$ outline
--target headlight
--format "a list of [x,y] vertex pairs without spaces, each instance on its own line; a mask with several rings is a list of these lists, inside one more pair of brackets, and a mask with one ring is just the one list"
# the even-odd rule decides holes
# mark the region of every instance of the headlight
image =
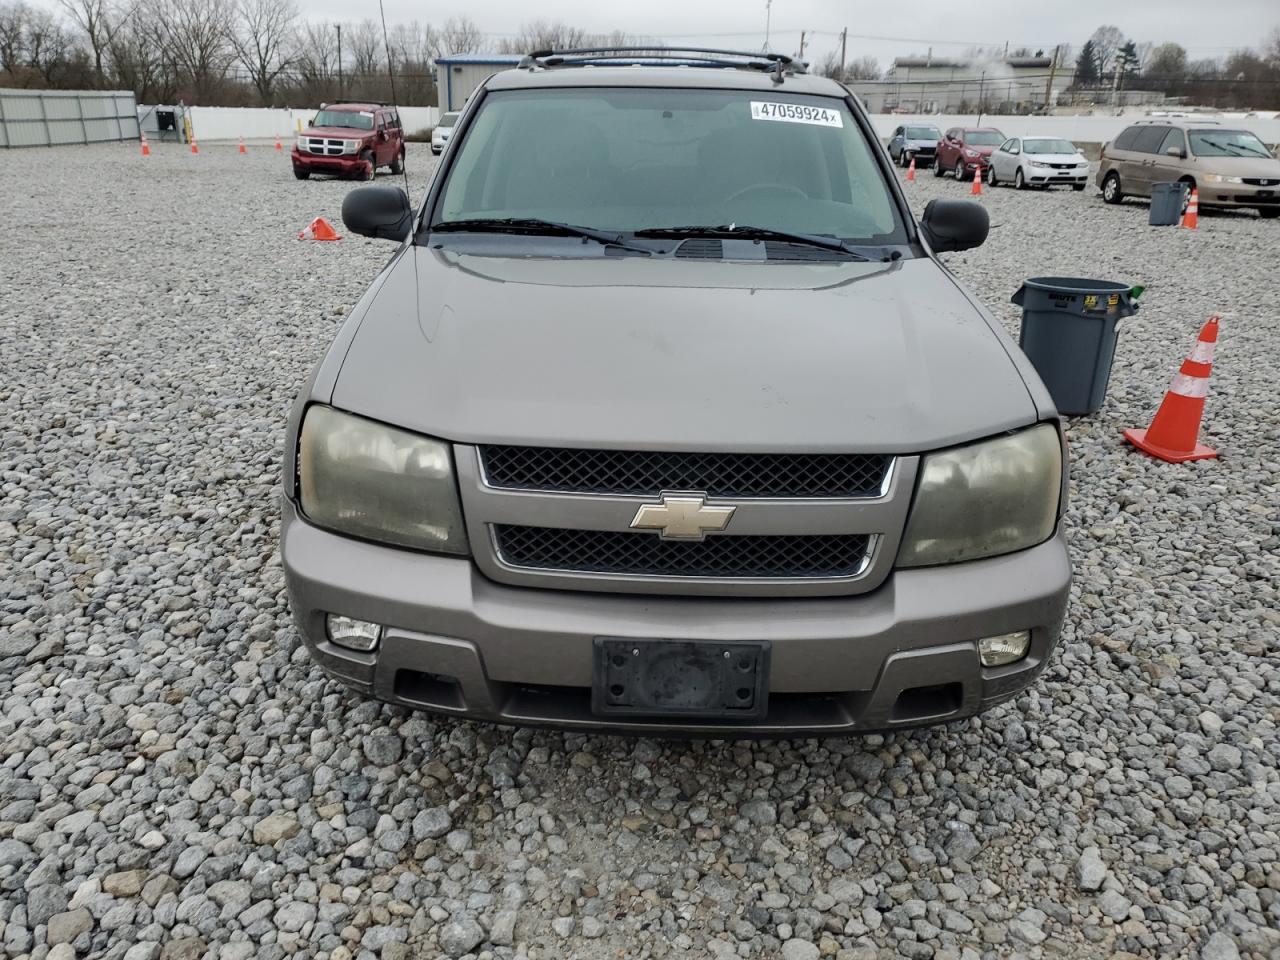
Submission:
[[1208,173],[1210,174],[1204,174],[1204,179],[1209,182],[1216,183],[1241,184],[1245,181],[1240,177],[1226,176]]
[[1032,160],[1028,161],[1031,166],[1044,168],[1050,166],[1050,164],[1045,162]]
[[345,140],[343,143],[343,154],[354,154],[357,152],[360,145],[360,141],[354,140]]
[[1061,492],[1063,465],[1059,434],[1052,425],[1044,424],[1006,436],[928,455],[923,460],[915,498],[896,565],[905,567],[948,563],[1000,555],[1033,546],[1049,539],[1055,528]]
[[467,554],[468,546],[456,490],[450,450],[444,443],[321,406],[308,409],[301,430],[298,454],[298,473],[301,510],[311,522],[334,531],[394,545],[453,554]]
[[303,135],[297,135],[295,142],[296,147],[300,150],[306,150],[308,145],[308,138]]

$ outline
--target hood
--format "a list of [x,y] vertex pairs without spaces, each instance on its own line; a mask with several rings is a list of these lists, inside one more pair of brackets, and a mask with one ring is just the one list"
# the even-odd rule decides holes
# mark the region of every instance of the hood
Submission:
[[1024,153],[1023,156],[1026,160],[1050,163],[1073,163],[1088,162],[1086,157],[1077,153],[1037,154]]
[[331,402],[339,408],[455,442],[692,450],[910,453],[937,448],[1028,424],[1037,419],[1036,407],[1011,357],[1012,342],[967,299],[947,272],[929,258],[880,263],[772,264],[641,258],[542,259],[479,256],[413,246],[392,264],[351,341],[334,386]]
[[347,127],[307,127],[300,135],[340,139],[363,139],[373,136],[375,130],[365,130]]

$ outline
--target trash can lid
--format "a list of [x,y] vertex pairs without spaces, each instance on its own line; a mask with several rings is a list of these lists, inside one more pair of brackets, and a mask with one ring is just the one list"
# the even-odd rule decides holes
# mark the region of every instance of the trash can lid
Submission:
[[1131,285],[1114,281],[1066,277],[1039,277],[1026,279],[1023,286],[1053,292],[1078,294],[1083,293],[1105,293],[1128,292],[1132,289]]

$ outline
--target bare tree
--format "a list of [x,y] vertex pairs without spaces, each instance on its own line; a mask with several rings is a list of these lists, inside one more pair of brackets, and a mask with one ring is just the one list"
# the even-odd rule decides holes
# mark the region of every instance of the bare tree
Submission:
[[553,21],[538,19],[522,25],[518,34],[512,38],[504,39],[499,45],[500,52],[510,53],[525,53],[538,50],[559,49],[572,49],[587,45],[588,35],[583,29],[571,26],[559,20]]
[[483,37],[478,25],[468,16],[463,15],[448,18],[439,32],[439,47],[436,53],[436,57],[449,54],[474,52],[480,49]]
[[880,80],[881,73],[877,59],[871,56],[860,57],[845,64],[842,70],[837,51],[831,51],[820,61],[814,71],[820,75],[830,77],[841,82],[850,82],[856,80]]
[[309,22],[304,23],[299,35],[298,70],[303,80],[312,83],[319,81],[326,82],[336,77],[338,55],[336,33],[333,24],[326,22]]
[[14,76],[25,64],[26,36],[27,26],[32,10],[23,2],[0,2],[0,71]]
[[127,16],[118,21],[110,36],[109,50],[114,82],[134,91],[141,102],[167,102],[176,98],[176,76],[171,63],[163,58],[163,37],[157,25],[145,16]]
[[108,0],[58,0],[59,5],[65,12],[72,22],[84,35],[88,43],[92,58],[95,79],[99,86],[105,82],[104,65],[104,57],[108,52],[111,34],[111,23],[115,18],[115,13]]
[[352,73],[355,77],[368,79],[379,73],[382,63],[383,37],[380,27],[370,19],[366,19],[343,31],[349,38],[344,45],[351,55]]
[[148,15],[154,17],[161,30],[166,56],[171,60],[190,87],[193,98],[198,102],[208,102],[225,80],[227,71],[236,58],[229,41],[233,23],[233,12],[229,0],[201,0],[197,3],[186,0],[152,0]]
[[1110,25],[1104,25],[1096,29],[1090,38],[1093,45],[1094,59],[1099,76],[1105,75],[1112,69],[1116,55],[1125,42],[1125,38],[1122,32],[1117,27]]
[[298,12],[293,0],[235,0],[233,29],[229,32],[229,39],[237,60],[243,65],[263,104],[270,105],[277,79],[292,66],[297,56],[294,42]]

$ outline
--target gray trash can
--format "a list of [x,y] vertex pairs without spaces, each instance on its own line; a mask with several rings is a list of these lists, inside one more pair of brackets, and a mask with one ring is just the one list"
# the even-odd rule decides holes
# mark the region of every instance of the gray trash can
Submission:
[[1118,282],[1068,277],[1029,278],[1011,299],[1023,309],[1019,344],[1043,380],[1060,413],[1071,415],[1087,415],[1098,411],[1105,397],[1117,339],[1117,320],[1134,314],[1138,308],[1132,287]]
[[1188,184],[1181,182],[1157,182],[1152,185],[1151,200],[1149,215],[1149,225],[1177,225],[1180,221],[1185,206],[1188,193]]

